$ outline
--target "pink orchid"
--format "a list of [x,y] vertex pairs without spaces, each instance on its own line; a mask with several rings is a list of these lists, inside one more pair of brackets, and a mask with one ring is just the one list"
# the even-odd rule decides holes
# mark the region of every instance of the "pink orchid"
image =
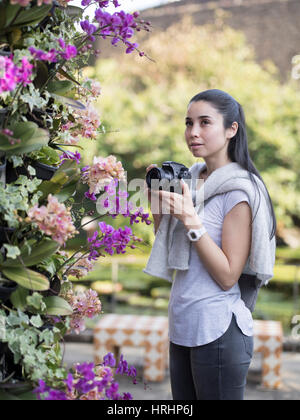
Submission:
[[104,187],[109,184],[114,179],[122,180],[126,180],[125,172],[121,162],[117,160],[115,156],[110,155],[110,156],[106,158],[100,157],[95,157],[93,163],[90,167],[85,168],[82,175],[82,182],[89,185],[89,194],[99,194]]
[[87,291],[75,294],[73,290],[68,292],[64,297],[69,303],[73,310],[73,314],[71,317],[70,328],[78,334],[85,330],[85,324],[84,319],[85,317],[92,318],[97,315],[101,313],[102,307],[101,302],[98,297],[98,293],[91,289]]
[[39,208],[37,205],[28,211],[28,216],[32,223],[36,223],[40,229],[42,231],[47,235],[51,236],[53,240],[59,243],[61,246],[65,244],[67,240],[72,238],[76,234],[76,230],[72,220],[70,210],[66,208],[64,204],[59,203],[58,199],[50,194],[48,197],[48,205]]

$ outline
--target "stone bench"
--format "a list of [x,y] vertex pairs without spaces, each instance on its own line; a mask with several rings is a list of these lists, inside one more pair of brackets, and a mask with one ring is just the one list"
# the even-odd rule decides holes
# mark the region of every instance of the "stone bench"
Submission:
[[103,363],[103,356],[110,352],[114,353],[117,359],[121,347],[145,347],[144,372],[144,380],[159,382],[164,380],[167,363],[169,343],[168,332],[168,318],[160,316],[158,317],[148,316],[126,315],[108,314],[103,316],[94,329],[94,348],[95,364]]
[[[158,382],[163,380],[165,376],[165,370],[167,366],[169,342],[168,333],[168,317],[162,317],[127,315],[108,314],[103,316],[94,329],[94,353],[96,365],[103,362],[103,356],[110,352],[114,353],[117,358],[121,347],[145,347],[144,372],[144,378],[149,381],[154,381]],[[269,389],[278,389],[281,385],[281,357],[283,349],[283,332],[281,322],[254,320],[254,352],[261,353],[262,357],[262,386]]]
[[254,320],[254,351],[262,354],[262,386],[269,389],[277,389],[281,387],[281,363],[282,365],[281,357],[283,349],[283,331],[281,322]]

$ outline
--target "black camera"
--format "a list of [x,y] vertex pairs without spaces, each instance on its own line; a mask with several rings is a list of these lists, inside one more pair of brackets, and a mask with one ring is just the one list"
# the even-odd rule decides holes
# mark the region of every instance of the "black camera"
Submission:
[[192,179],[192,176],[188,168],[181,164],[175,162],[169,161],[163,162],[162,168],[153,168],[147,173],[146,178],[146,182],[149,188],[156,190],[161,190],[171,192],[175,192],[182,195],[182,188],[180,184],[180,179]]

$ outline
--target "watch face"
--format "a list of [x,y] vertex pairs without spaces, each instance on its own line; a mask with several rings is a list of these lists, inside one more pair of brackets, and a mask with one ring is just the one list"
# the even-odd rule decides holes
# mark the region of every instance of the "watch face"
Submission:
[[196,235],[195,232],[192,232],[191,235],[192,238],[195,239],[198,237]]

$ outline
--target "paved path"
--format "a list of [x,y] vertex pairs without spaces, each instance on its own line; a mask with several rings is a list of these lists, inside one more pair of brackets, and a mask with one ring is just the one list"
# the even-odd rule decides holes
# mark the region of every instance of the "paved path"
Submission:
[[[283,363],[282,372],[283,386],[281,390],[275,391],[265,391],[259,384],[260,370],[260,359],[259,355],[254,357],[249,373],[245,399],[248,400],[300,400],[300,353],[291,353],[285,352],[283,355]],[[128,378],[117,377],[120,385],[120,391],[132,393],[135,400],[172,400],[169,373],[167,371],[165,380],[161,383],[155,383],[151,382],[145,385],[142,379],[143,349],[126,347],[121,350],[130,365],[134,365],[137,369],[138,373],[138,384],[134,386]],[[93,346],[89,344],[66,343],[65,348],[65,363],[69,366],[78,362],[93,362]]]

